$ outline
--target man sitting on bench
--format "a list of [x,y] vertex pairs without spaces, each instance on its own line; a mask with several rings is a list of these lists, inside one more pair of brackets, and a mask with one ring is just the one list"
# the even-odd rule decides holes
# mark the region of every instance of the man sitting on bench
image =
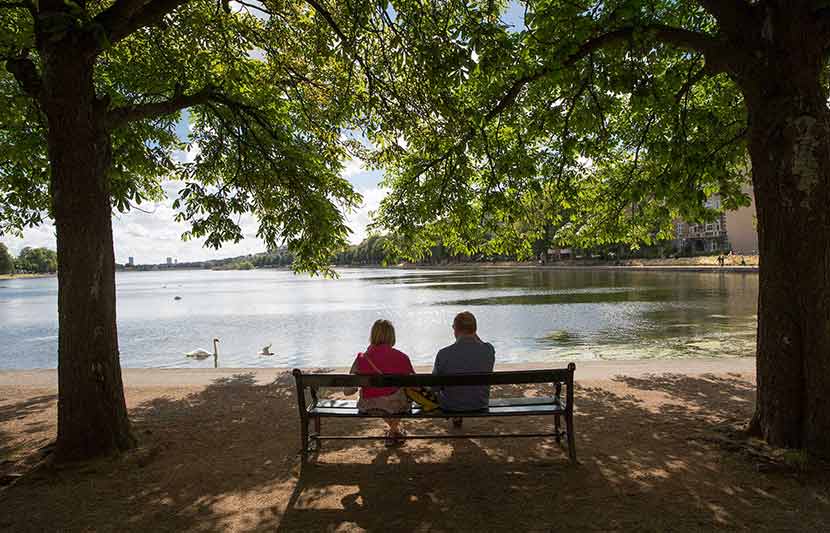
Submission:
[[[489,343],[484,342],[478,337],[476,319],[472,313],[464,311],[456,315],[452,325],[456,342],[438,351],[432,374],[443,375],[473,373],[488,373],[493,371],[495,359],[495,348]],[[456,412],[475,411],[487,408],[489,404],[489,386],[460,386],[442,387],[437,392],[441,410],[447,412]],[[463,418],[457,417],[452,420],[454,427],[461,428]]]

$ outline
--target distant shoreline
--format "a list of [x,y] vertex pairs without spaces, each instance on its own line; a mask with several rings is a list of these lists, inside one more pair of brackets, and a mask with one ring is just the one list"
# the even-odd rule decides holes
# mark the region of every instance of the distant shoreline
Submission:
[[57,273],[51,273],[49,274],[0,274],[0,280],[30,279],[47,278],[56,277]]
[[[493,269],[557,270],[570,271],[578,270],[635,271],[691,272],[710,273],[718,272],[735,273],[757,273],[759,267],[755,265],[737,266],[697,265],[609,265],[605,264],[597,265],[584,265],[552,264],[540,265],[521,263],[512,264],[504,263],[469,263],[467,264],[435,265],[402,265],[388,268],[407,269],[433,269],[437,270],[474,268]],[[366,268],[366,266],[348,268]]]
[[[759,269],[758,264],[719,266],[715,264],[687,263],[681,259],[676,261],[680,264],[666,264],[666,260],[636,260],[628,264],[591,263],[565,262],[542,264],[527,262],[476,262],[445,264],[425,264],[403,263],[385,266],[377,264],[345,265],[330,265],[334,270],[350,268],[348,269],[431,270],[500,269],[550,270],[572,271],[577,270],[589,271],[594,270],[606,271],[679,272],[713,273],[717,272],[730,273],[758,273]],[[269,266],[250,269],[190,268],[161,269],[157,270],[117,269],[118,272],[144,272],[157,273],[161,272],[212,271],[216,272],[269,270],[292,271],[290,266],[277,267]],[[56,273],[50,274],[0,274],[0,281],[22,279],[39,279],[56,277]]]

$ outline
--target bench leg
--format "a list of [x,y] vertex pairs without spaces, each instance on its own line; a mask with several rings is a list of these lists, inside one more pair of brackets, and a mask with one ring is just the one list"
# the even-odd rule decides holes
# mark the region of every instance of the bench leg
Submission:
[[315,445],[315,452],[319,452],[321,447],[321,440],[318,438],[321,434],[321,418],[318,416],[313,418],[314,425],[315,439],[314,437]]
[[570,412],[565,414],[566,430],[567,434],[568,446],[568,453],[570,461],[574,464],[577,463],[575,447],[575,438],[573,418],[573,413]]
[[309,440],[308,423],[308,419],[304,418],[301,421],[301,448],[300,452],[301,456],[301,462],[304,466],[308,462],[309,448]]
[[555,437],[557,444],[561,444],[561,435],[560,416],[561,415],[558,414],[554,415]]

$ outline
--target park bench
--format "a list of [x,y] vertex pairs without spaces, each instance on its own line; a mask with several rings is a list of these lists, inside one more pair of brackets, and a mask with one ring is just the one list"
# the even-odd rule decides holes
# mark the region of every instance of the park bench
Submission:
[[[575,365],[571,363],[567,368],[540,370],[506,371],[487,373],[448,375],[416,374],[408,375],[369,375],[304,373],[298,369],[293,370],[297,391],[297,399],[301,428],[301,454],[303,465],[308,461],[309,454],[319,451],[322,440],[362,440],[383,439],[385,436],[343,435],[324,435],[321,430],[323,418],[389,418],[416,419],[513,417],[520,416],[553,416],[553,432],[513,433],[499,433],[407,435],[405,439],[499,438],[554,437],[558,443],[566,436],[570,461],[576,463],[573,420],[573,389]],[[491,398],[488,408],[477,411],[445,412],[439,410],[425,411],[415,403],[409,412],[394,415],[358,412],[355,400],[319,398],[318,390],[328,388],[380,387],[418,387],[492,385],[520,385],[525,384],[553,384],[554,396],[547,397]],[[560,418],[565,418],[565,431],[561,430]],[[563,383],[566,388],[564,403],[561,395]]]

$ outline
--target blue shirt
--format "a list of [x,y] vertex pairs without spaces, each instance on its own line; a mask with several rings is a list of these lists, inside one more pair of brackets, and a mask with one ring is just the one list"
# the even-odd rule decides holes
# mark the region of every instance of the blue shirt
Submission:
[[[462,336],[457,339],[455,343],[440,350],[436,357],[432,374],[441,375],[446,375],[470,373],[484,373],[493,371],[495,359],[495,348],[490,344],[469,336]],[[457,386],[443,387],[437,391],[441,409],[447,411],[473,411],[486,408],[489,404],[489,386]]]

